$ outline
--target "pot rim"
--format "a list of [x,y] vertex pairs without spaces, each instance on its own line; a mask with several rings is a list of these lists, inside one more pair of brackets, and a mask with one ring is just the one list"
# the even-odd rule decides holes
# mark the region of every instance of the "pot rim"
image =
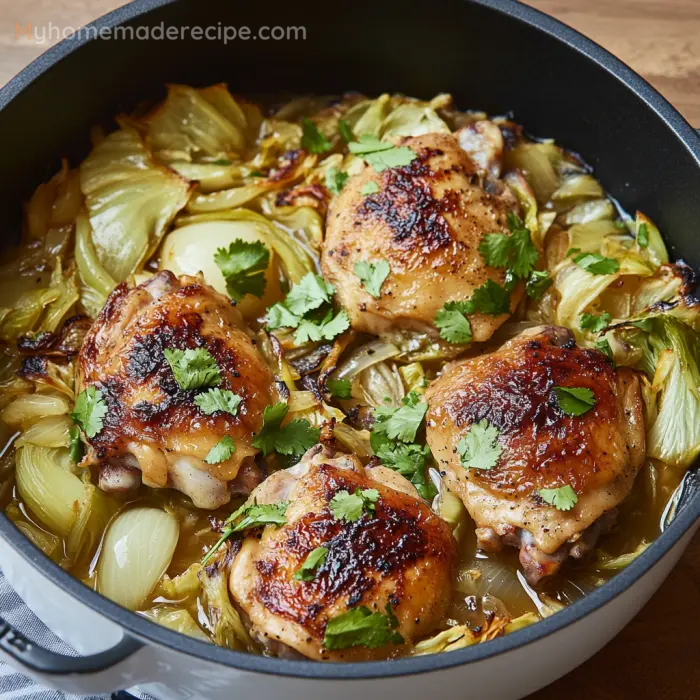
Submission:
[[[535,624],[489,642],[446,653],[381,661],[344,663],[303,661],[269,658],[231,650],[196,640],[161,626],[120,606],[87,587],[47,557],[15,528],[4,514],[0,514],[0,536],[42,575],[47,576],[65,592],[116,624],[132,637],[203,660],[245,671],[274,676],[326,680],[363,680],[392,678],[452,668],[485,660],[533,643],[558,632],[611,603],[659,563],[700,518],[700,493],[683,509],[645,552],[607,583],[558,613]],[[564,44],[596,64],[641,98],[667,126],[700,167],[700,138],[678,111],[640,76],[596,43],[559,21],[516,0],[466,0],[529,25]],[[89,41],[85,33],[81,32],[60,42],[37,58],[0,90],[0,111],[54,65]],[[136,0],[99,18],[88,25],[97,30],[114,27],[179,0]]]

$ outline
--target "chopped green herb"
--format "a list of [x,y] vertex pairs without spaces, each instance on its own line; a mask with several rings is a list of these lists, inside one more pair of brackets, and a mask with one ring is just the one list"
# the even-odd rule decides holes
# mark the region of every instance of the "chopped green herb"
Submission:
[[597,403],[594,392],[590,389],[586,388],[567,387],[555,386],[554,391],[560,409],[566,414],[572,416],[579,416],[584,414],[594,407]]
[[280,328],[297,328],[302,318],[292,313],[281,303],[276,303],[268,309],[266,320],[266,325],[269,330],[274,330]]
[[561,511],[568,511],[572,509],[578,501],[578,497],[574,490],[569,484],[562,487],[551,489],[541,489],[537,492],[543,501]]
[[603,275],[614,274],[619,271],[620,265],[618,261],[613,258],[605,257],[597,253],[579,253],[573,260],[580,268],[594,275]]
[[649,244],[649,234],[648,227],[646,223],[641,223],[638,228],[637,235],[637,242],[640,248],[647,248]]
[[316,575],[317,569],[321,567],[325,561],[328,552],[328,548],[320,546],[311,551],[300,568],[293,576],[294,580],[306,581],[310,581],[314,579]]
[[384,142],[373,136],[366,135],[360,137],[358,141],[349,143],[348,147],[351,153],[360,156],[377,172],[381,172],[386,169],[408,165],[417,158],[417,154],[411,149],[407,147],[397,147],[388,142]]
[[417,433],[425,417],[427,409],[427,404],[417,392],[410,392],[402,401],[402,406],[397,408],[382,406],[376,408],[374,414],[375,420],[373,431],[380,435],[385,435],[391,439],[397,439],[410,444],[415,441]]
[[370,442],[374,453],[383,465],[406,477],[416,488],[420,496],[428,501],[436,495],[436,489],[430,480],[426,478],[427,461],[430,456],[430,450],[427,445],[422,447],[416,443],[408,444],[389,439],[387,436],[371,432],[370,437]]
[[331,149],[332,145],[320,131],[315,123],[307,118],[302,119],[302,131],[303,133],[301,143],[302,148],[308,152],[314,154],[323,154]]
[[303,277],[298,284],[293,285],[286,297],[284,305],[290,312],[300,317],[309,311],[319,308],[322,304],[331,302],[332,296],[335,291],[333,285],[329,284],[320,276],[310,272]]
[[614,364],[614,355],[609,341],[605,338],[601,338],[596,341],[595,348],[607,356],[611,360],[613,360],[613,366]]
[[237,416],[239,406],[242,401],[242,397],[229,390],[223,390],[216,388],[212,388],[207,391],[199,394],[195,397],[194,401],[200,410],[207,415],[211,415],[217,411],[228,413],[233,416]]
[[489,279],[481,286],[475,289],[469,301],[473,310],[471,313],[478,312],[487,315],[498,316],[510,312],[510,296],[508,291],[493,281]]
[[232,164],[232,161],[231,161],[227,159],[218,159],[210,162],[212,165],[223,166],[227,166]]
[[251,177],[265,177],[265,174],[259,170],[254,170],[249,173],[250,178]]
[[311,447],[318,443],[320,435],[320,430],[314,427],[305,419],[296,419],[283,426],[281,425],[289,410],[287,403],[277,403],[265,408],[263,414],[263,425],[261,431],[253,440],[253,446],[261,450],[265,457],[273,451],[284,455],[301,456]]
[[565,257],[569,257],[576,254],[581,252],[581,248],[575,247],[569,249],[566,254]]
[[351,390],[351,382],[346,379],[331,379],[326,380],[325,387],[333,397],[341,399],[350,399],[352,395]]
[[547,271],[542,271],[535,270],[531,274],[526,283],[526,293],[528,297],[538,300],[541,298],[544,293],[553,283]]
[[360,192],[361,195],[365,196],[378,193],[379,191],[379,187],[377,183],[372,181],[366,183],[361,187]]
[[347,144],[351,142],[354,137],[352,129],[347,121],[343,119],[339,119],[338,124],[338,130],[343,141]]
[[237,238],[226,248],[217,249],[214,258],[226,282],[228,294],[236,301],[240,301],[247,293],[259,298],[263,296],[266,286],[266,279],[264,273],[270,262],[270,253],[267,247],[259,241],[247,242]]
[[350,493],[346,490],[342,490],[336,493],[329,503],[329,507],[333,515],[336,519],[351,522],[358,520],[364,512],[374,514],[377,502],[379,498],[379,492],[375,489],[361,489],[357,488],[354,493]]
[[373,262],[369,261],[359,261],[355,263],[354,270],[356,276],[360,279],[362,284],[369,294],[378,299],[381,294],[381,288],[391,271],[390,265],[387,261],[382,259]]
[[511,232],[511,236],[501,233],[491,233],[484,236],[479,245],[479,250],[487,266],[511,269],[515,278],[526,279],[532,273],[539,259],[539,252],[532,242],[529,229],[525,226],[515,213],[509,211],[508,218],[508,226]]
[[225,461],[231,458],[235,452],[236,448],[234,440],[229,435],[224,435],[214,447],[213,446],[204,460],[208,464],[214,465]]
[[[274,504],[267,504],[245,503],[238,509],[225,521],[226,527],[217,543],[209,550],[202,561],[202,565],[206,565],[220,547],[233,533],[256,527],[268,525],[280,526],[287,523],[285,515],[289,504],[285,500]],[[240,519],[234,526],[234,523],[239,517]]]
[[334,167],[330,167],[326,173],[326,188],[334,195],[338,195],[345,185],[350,176],[345,172],[340,171]]
[[346,331],[350,326],[350,320],[345,310],[341,310],[334,317],[330,309],[324,318],[319,322],[306,319],[302,319],[299,323],[294,338],[295,345],[301,345],[307,342],[317,342],[323,340],[331,340]]
[[91,386],[81,392],[77,397],[74,409],[71,415],[74,422],[81,428],[88,438],[92,438],[103,429],[103,420],[107,413],[107,405],[103,398],[102,392]]
[[457,444],[457,448],[460,454],[462,465],[467,469],[489,470],[496,466],[503,449],[498,440],[500,431],[485,419],[471,425],[466,433]]
[[471,325],[465,314],[471,309],[471,302],[450,301],[445,303],[443,307],[436,313],[435,320],[435,325],[439,329],[440,335],[445,341],[455,344],[467,344],[471,342],[472,338]]
[[585,313],[581,314],[579,323],[581,330],[589,330],[593,333],[599,333],[610,324],[612,318],[611,314],[607,312],[604,312],[600,315]]
[[70,429],[69,433],[70,439],[70,457],[73,463],[78,464],[82,460],[84,453],[83,442],[82,444],[79,425],[73,425]]
[[403,644],[405,639],[395,630],[398,626],[398,621],[387,604],[387,615],[372,611],[364,605],[354,608],[330,620],[326,627],[323,644],[327,650],[336,650],[359,646],[370,648],[378,648],[388,644]]
[[221,381],[220,371],[215,359],[206,348],[198,348],[185,350],[166,348],[163,353],[173,372],[176,382],[182,390],[189,390],[217,386]]

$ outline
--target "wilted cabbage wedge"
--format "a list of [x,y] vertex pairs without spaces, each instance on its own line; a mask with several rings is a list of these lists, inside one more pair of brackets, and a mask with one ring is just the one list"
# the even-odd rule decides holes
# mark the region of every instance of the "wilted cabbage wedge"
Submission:
[[175,216],[187,203],[193,185],[172,171],[155,163],[136,131],[129,129],[122,129],[107,136],[91,153],[81,166],[81,188],[85,197],[92,233],[92,240],[100,265],[115,282],[122,282],[140,266],[156,249],[165,231]]

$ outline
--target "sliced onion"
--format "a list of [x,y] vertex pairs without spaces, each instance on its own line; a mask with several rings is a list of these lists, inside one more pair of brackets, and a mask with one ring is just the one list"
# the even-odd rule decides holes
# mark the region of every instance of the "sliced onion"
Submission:
[[108,529],[101,550],[97,573],[97,586],[100,593],[130,610],[136,610],[144,603],[167,569],[172,559],[179,535],[178,520],[172,515],[156,508],[135,508],[118,516]]
[[5,422],[12,427],[18,427],[22,425],[28,425],[44,417],[63,415],[67,414],[70,409],[68,402],[63,398],[56,396],[35,393],[21,396],[7,406],[0,415]]
[[68,535],[77,517],[84,490],[81,480],[65,468],[69,450],[44,448],[28,444],[17,450],[15,475],[18,491],[22,499],[39,521],[53,533],[64,537]]
[[211,643],[209,638],[196,623],[190,614],[186,610],[167,606],[156,606],[139,614],[157,623],[172,630],[199,640]]
[[394,345],[378,339],[366,344],[358,348],[351,353],[346,360],[338,369],[336,373],[336,378],[351,380],[363,371],[373,365],[396,356],[400,353],[399,349]]
[[68,416],[62,415],[58,416],[48,416],[40,420],[34,424],[24,432],[16,444],[18,447],[27,444],[32,444],[43,447],[51,448],[68,447],[70,443],[70,430],[73,423]]

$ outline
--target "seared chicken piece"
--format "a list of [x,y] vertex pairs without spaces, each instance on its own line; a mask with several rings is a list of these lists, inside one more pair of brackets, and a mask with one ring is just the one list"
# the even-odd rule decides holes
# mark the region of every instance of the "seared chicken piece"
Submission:
[[[293,468],[273,474],[254,491],[249,500],[267,504],[285,500],[290,502],[286,512],[287,523],[277,529],[269,525],[261,535],[249,534],[233,562],[230,579],[230,594],[250,621],[251,631],[272,653],[289,655],[290,650],[316,660],[363,660],[401,653],[402,645],[370,649],[360,646],[338,650],[324,649],[324,634],[329,620],[361,605],[385,615],[387,603],[398,620],[397,632],[409,643],[435,629],[450,602],[452,573],[457,550],[449,526],[430,510],[407,480],[384,467],[364,468],[355,456],[337,455],[318,444]],[[328,503],[342,490],[352,494],[357,489],[375,489],[380,493],[373,513],[365,511],[354,523],[335,518]],[[315,548],[324,546],[328,554],[311,581],[296,580],[292,578]]]
[[[77,391],[93,386],[101,392],[107,407],[103,428],[89,441],[88,463],[100,464],[100,487],[115,491],[126,490],[142,481],[150,487],[173,487],[187,494],[198,507],[213,509],[229,501],[232,490],[250,492],[250,473],[255,470],[253,436],[261,428],[263,409],[272,402],[273,377],[245,330],[243,320],[230,301],[197,278],[184,276],[179,279],[169,272],[160,272],[133,290],[122,284],[114,290],[84,341],[80,354]],[[194,401],[202,389],[182,390],[163,352],[167,349],[207,348],[217,363],[221,379],[217,389],[229,390],[243,398],[235,415],[218,410],[207,416]],[[215,465],[204,462],[211,449],[226,435],[235,441],[235,451],[230,458]]]
[[[450,489],[461,497],[476,524],[480,548],[495,552],[504,544],[518,546],[526,578],[533,584],[557,571],[568,556],[581,557],[593,547],[596,537],[611,526],[617,505],[626,497],[645,458],[645,436],[639,379],[633,370],[622,367],[615,370],[606,357],[598,351],[577,348],[570,332],[563,328],[541,327],[525,331],[495,352],[460,362],[449,368],[428,388],[427,440]],[[484,420],[497,429],[500,453],[493,469],[464,468],[458,445],[473,424]],[[554,387],[574,387],[592,390],[596,405],[580,416],[566,415],[558,404]],[[564,511],[547,504],[538,492],[543,489],[555,489],[569,486],[575,491],[578,501],[571,510]]]
[[[503,286],[506,270],[486,267],[478,248],[484,234],[496,232],[507,233],[507,213],[520,210],[513,193],[499,180],[484,181],[489,172],[498,172],[499,148],[476,133],[471,138],[463,137],[474,158],[479,142],[484,144],[483,157],[478,164],[460,147],[457,135],[435,134],[403,138],[401,144],[414,150],[419,156],[408,165],[376,172],[369,165],[349,180],[329,210],[322,260],[323,275],[336,286],[338,298],[347,311],[356,330],[377,334],[395,327],[413,329],[437,335],[433,318],[446,302],[468,300],[476,288],[491,280]],[[391,271],[381,287],[379,298],[372,297],[362,285],[354,270],[356,262],[389,261]],[[475,314],[471,319],[473,339],[478,342],[487,340],[508,317]],[[511,294],[511,312],[522,296],[523,287],[520,282]],[[379,188],[375,194],[363,195],[363,189],[372,183]]]

